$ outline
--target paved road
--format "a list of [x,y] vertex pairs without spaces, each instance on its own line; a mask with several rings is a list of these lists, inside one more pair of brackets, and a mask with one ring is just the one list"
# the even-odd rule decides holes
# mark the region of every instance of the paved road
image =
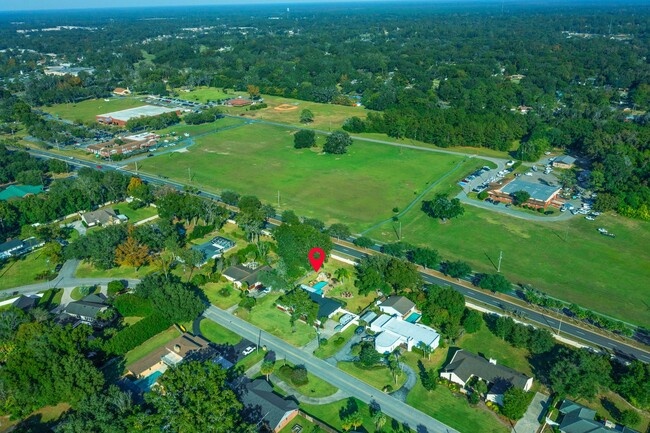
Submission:
[[[614,353],[618,356],[639,359],[645,362],[650,362],[650,352],[633,347],[617,339],[607,337],[574,325],[561,322],[554,318],[545,315],[538,311],[526,308],[502,299],[477,289],[472,289],[445,279],[422,274],[425,281],[435,284],[448,285],[457,290],[468,298],[479,301],[497,308],[506,308],[510,311],[523,311],[528,319],[555,330],[560,329],[565,334],[591,344],[595,347],[603,348]],[[47,158],[60,159],[76,165],[95,168],[95,162],[67,158],[50,152],[39,150],[28,150],[32,154]],[[184,184],[155,176],[138,174],[142,179],[154,184],[171,186],[179,190],[183,190]],[[333,250],[359,259],[367,254],[362,251],[335,243]],[[380,140],[364,139],[386,144],[446,153],[455,153],[438,149],[417,148],[417,146],[403,145],[388,142],[384,143]],[[218,195],[201,191],[200,196],[217,200],[221,200]],[[269,222],[269,228],[281,223],[277,219]],[[496,158],[483,158],[496,162],[504,164],[505,162]],[[103,165],[104,169],[114,170],[118,168],[110,165]],[[38,290],[43,290],[54,286],[46,285]],[[379,252],[379,246],[372,248]]]
[[205,317],[252,341],[257,341],[261,331],[262,333],[261,344],[266,346],[268,350],[274,351],[279,359],[285,357],[290,362],[296,364],[304,364],[307,370],[348,394],[368,404],[374,401],[378,403],[384,413],[400,422],[408,425],[419,433],[453,433],[457,431],[406,404],[335,368],[326,362],[290,345],[277,337],[264,332],[252,325],[211,305],[204,313]]

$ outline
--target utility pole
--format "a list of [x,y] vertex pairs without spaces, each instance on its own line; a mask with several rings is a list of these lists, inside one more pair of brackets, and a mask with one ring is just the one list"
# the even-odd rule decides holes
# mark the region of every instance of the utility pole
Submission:
[[500,272],[502,257],[503,257],[503,253],[501,250],[500,252],[498,264],[497,272]]
[[259,353],[259,351],[261,344],[261,338],[262,330],[260,329],[258,338],[257,353]]

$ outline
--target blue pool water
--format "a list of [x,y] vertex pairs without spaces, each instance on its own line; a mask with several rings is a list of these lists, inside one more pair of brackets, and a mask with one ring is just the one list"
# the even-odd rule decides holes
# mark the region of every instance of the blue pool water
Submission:
[[404,320],[410,323],[416,323],[419,319],[421,316],[421,314],[414,312],[412,313]]
[[312,287],[317,290],[321,290],[322,292],[322,288],[324,288],[327,284],[327,282],[318,282]]
[[155,371],[150,375],[143,378],[135,382],[135,385],[144,392],[148,392],[157,380],[162,374],[160,371]]

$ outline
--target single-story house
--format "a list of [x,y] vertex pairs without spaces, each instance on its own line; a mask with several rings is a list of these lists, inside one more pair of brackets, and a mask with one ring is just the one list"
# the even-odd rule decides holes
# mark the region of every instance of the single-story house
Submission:
[[120,96],[126,96],[131,95],[131,91],[127,88],[122,88],[118,87],[113,90],[113,94]]
[[70,302],[62,311],[62,313],[80,320],[81,322],[92,325],[96,322],[97,316],[99,313],[103,312],[109,308],[109,306],[106,302],[106,297],[101,294],[91,294],[78,301]]
[[0,192],[0,200],[6,201],[15,198],[21,198],[25,197],[29,195],[37,195],[43,191],[43,186],[39,185],[10,185],[5,189]]
[[115,212],[112,208],[105,208],[103,209],[99,209],[95,211],[92,211],[81,214],[82,221],[89,227],[97,226],[112,225],[120,224],[122,221]]
[[241,288],[250,289],[260,285],[259,274],[264,271],[270,271],[273,269],[268,266],[259,266],[251,264],[246,265],[237,265],[229,267],[223,272],[223,276],[234,284],[236,287]]
[[390,353],[400,346],[405,345],[407,350],[410,351],[422,343],[428,346],[433,350],[438,347],[440,340],[440,336],[434,329],[419,323],[413,323],[405,321],[398,315],[390,316],[386,314],[382,314],[370,323],[370,329],[378,334],[375,339],[375,349],[380,353]]
[[201,266],[207,263],[211,259],[220,257],[227,251],[234,247],[236,244],[235,242],[229,239],[223,237],[217,236],[210,241],[199,245],[192,246],[192,248],[199,251],[203,254],[204,260]]
[[258,379],[252,380],[244,378],[238,388],[240,389],[240,398],[245,408],[245,419],[252,423],[264,425],[266,429],[276,433],[280,431],[298,415],[299,411],[298,404],[293,400],[281,396],[273,392],[272,386],[263,379]]
[[570,400],[565,399],[562,403],[559,410],[561,418],[559,418],[559,428],[562,433],[610,433],[614,432],[625,433],[639,433],[627,427],[618,430],[613,423],[606,422],[604,423],[595,421],[596,411],[585,407]]
[[496,360],[492,359],[488,360],[482,357],[463,350],[457,350],[452,358],[450,363],[441,371],[440,376],[463,387],[473,377],[477,377],[487,382],[490,387],[485,399],[503,405],[503,395],[507,389],[513,386],[517,387],[525,391],[529,391],[533,383],[533,378],[525,375],[513,369],[497,364]]
[[538,208],[547,208],[555,199],[561,191],[561,187],[547,185],[540,183],[535,183],[526,181],[519,177],[496,189],[489,192],[490,197],[494,200],[507,203],[512,203],[513,199],[513,194],[519,191],[524,191],[528,193],[530,197],[526,204]]
[[576,160],[577,159],[568,155],[564,155],[557,157],[552,163],[553,167],[555,167],[565,169],[570,169],[574,167]]
[[11,305],[16,308],[20,309],[24,311],[27,311],[37,306],[39,302],[40,298],[36,296],[28,296],[22,295],[16,299]]
[[191,360],[204,361],[217,357],[216,351],[207,340],[200,336],[194,336],[188,333],[184,334],[172,340],[143,358],[127,366],[126,370],[138,378],[143,378],[148,376],[157,371],[164,372],[169,367],[175,366],[186,360]]
[[396,315],[402,318],[407,318],[413,311],[414,313],[416,309],[416,305],[409,299],[403,296],[391,296],[379,304],[379,308],[382,312],[392,316]]
[[17,257],[32,251],[44,245],[46,242],[33,237],[22,240],[16,239],[0,244],[0,259],[3,259],[11,257]]
[[309,295],[312,301],[318,304],[319,307],[317,316],[320,322],[320,318],[330,318],[340,311],[343,306],[343,303],[335,299],[325,297],[316,293],[308,292]]

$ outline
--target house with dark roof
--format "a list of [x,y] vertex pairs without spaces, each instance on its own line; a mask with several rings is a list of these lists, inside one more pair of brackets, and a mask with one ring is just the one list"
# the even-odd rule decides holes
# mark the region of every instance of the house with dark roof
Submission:
[[0,192],[0,200],[6,201],[10,199],[17,198],[22,198],[29,195],[34,195],[38,194],[42,192],[43,188],[42,186],[24,185],[11,185]]
[[416,307],[415,303],[403,296],[391,296],[379,304],[379,309],[383,312],[391,316],[396,315],[405,318],[415,311]]
[[627,427],[618,428],[615,424],[608,422],[601,422],[595,421],[596,411],[585,407],[570,400],[565,399],[562,403],[559,409],[561,417],[559,420],[559,428],[562,433],[611,433],[615,432],[624,433],[639,433]]
[[518,177],[497,189],[487,192],[493,200],[508,203],[512,203],[514,193],[520,191],[524,191],[528,193],[530,197],[526,204],[537,208],[547,208],[555,199],[561,191],[561,187],[539,183],[530,182]]
[[24,311],[27,311],[37,306],[40,298],[36,296],[28,296],[22,295],[17,298],[11,305],[16,308],[20,309]]
[[78,301],[71,302],[63,309],[62,313],[75,318],[86,324],[92,325],[96,323],[98,314],[99,314],[107,310],[109,306],[106,302],[106,297],[101,294],[91,294]]
[[318,319],[325,318],[330,318],[336,314],[343,307],[343,303],[335,299],[325,297],[316,293],[308,292],[311,300],[316,303],[319,307],[317,315]]
[[577,159],[568,155],[563,155],[558,157],[552,162],[553,167],[565,169],[570,169],[574,167],[576,160]]
[[264,271],[270,271],[273,269],[268,266],[258,266],[249,264],[247,265],[237,265],[227,268],[222,275],[237,287],[247,289],[255,288],[261,284],[259,280],[259,274]]
[[200,245],[195,245],[191,248],[199,251],[203,254],[204,260],[200,265],[204,265],[211,259],[217,258],[222,256],[225,252],[231,249],[236,245],[234,241],[220,236],[218,236],[209,241],[204,243]]
[[463,350],[457,350],[452,358],[450,363],[440,372],[440,376],[463,387],[467,384],[472,377],[476,377],[481,379],[488,383],[489,389],[485,399],[503,405],[503,395],[507,389],[514,386],[528,392],[533,385],[533,378],[525,375],[513,369],[497,364],[496,360],[492,359],[488,360],[482,357]]
[[31,237],[24,240],[15,239],[4,243],[0,245],[0,259],[12,257],[17,257],[32,251],[44,245],[46,243],[34,237]]
[[298,404],[293,400],[282,397],[274,392],[270,384],[263,379],[250,380],[245,378],[240,384],[239,388],[240,398],[245,408],[245,419],[250,422],[255,424],[262,425],[269,431],[274,432],[279,432],[297,416],[299,412]]

